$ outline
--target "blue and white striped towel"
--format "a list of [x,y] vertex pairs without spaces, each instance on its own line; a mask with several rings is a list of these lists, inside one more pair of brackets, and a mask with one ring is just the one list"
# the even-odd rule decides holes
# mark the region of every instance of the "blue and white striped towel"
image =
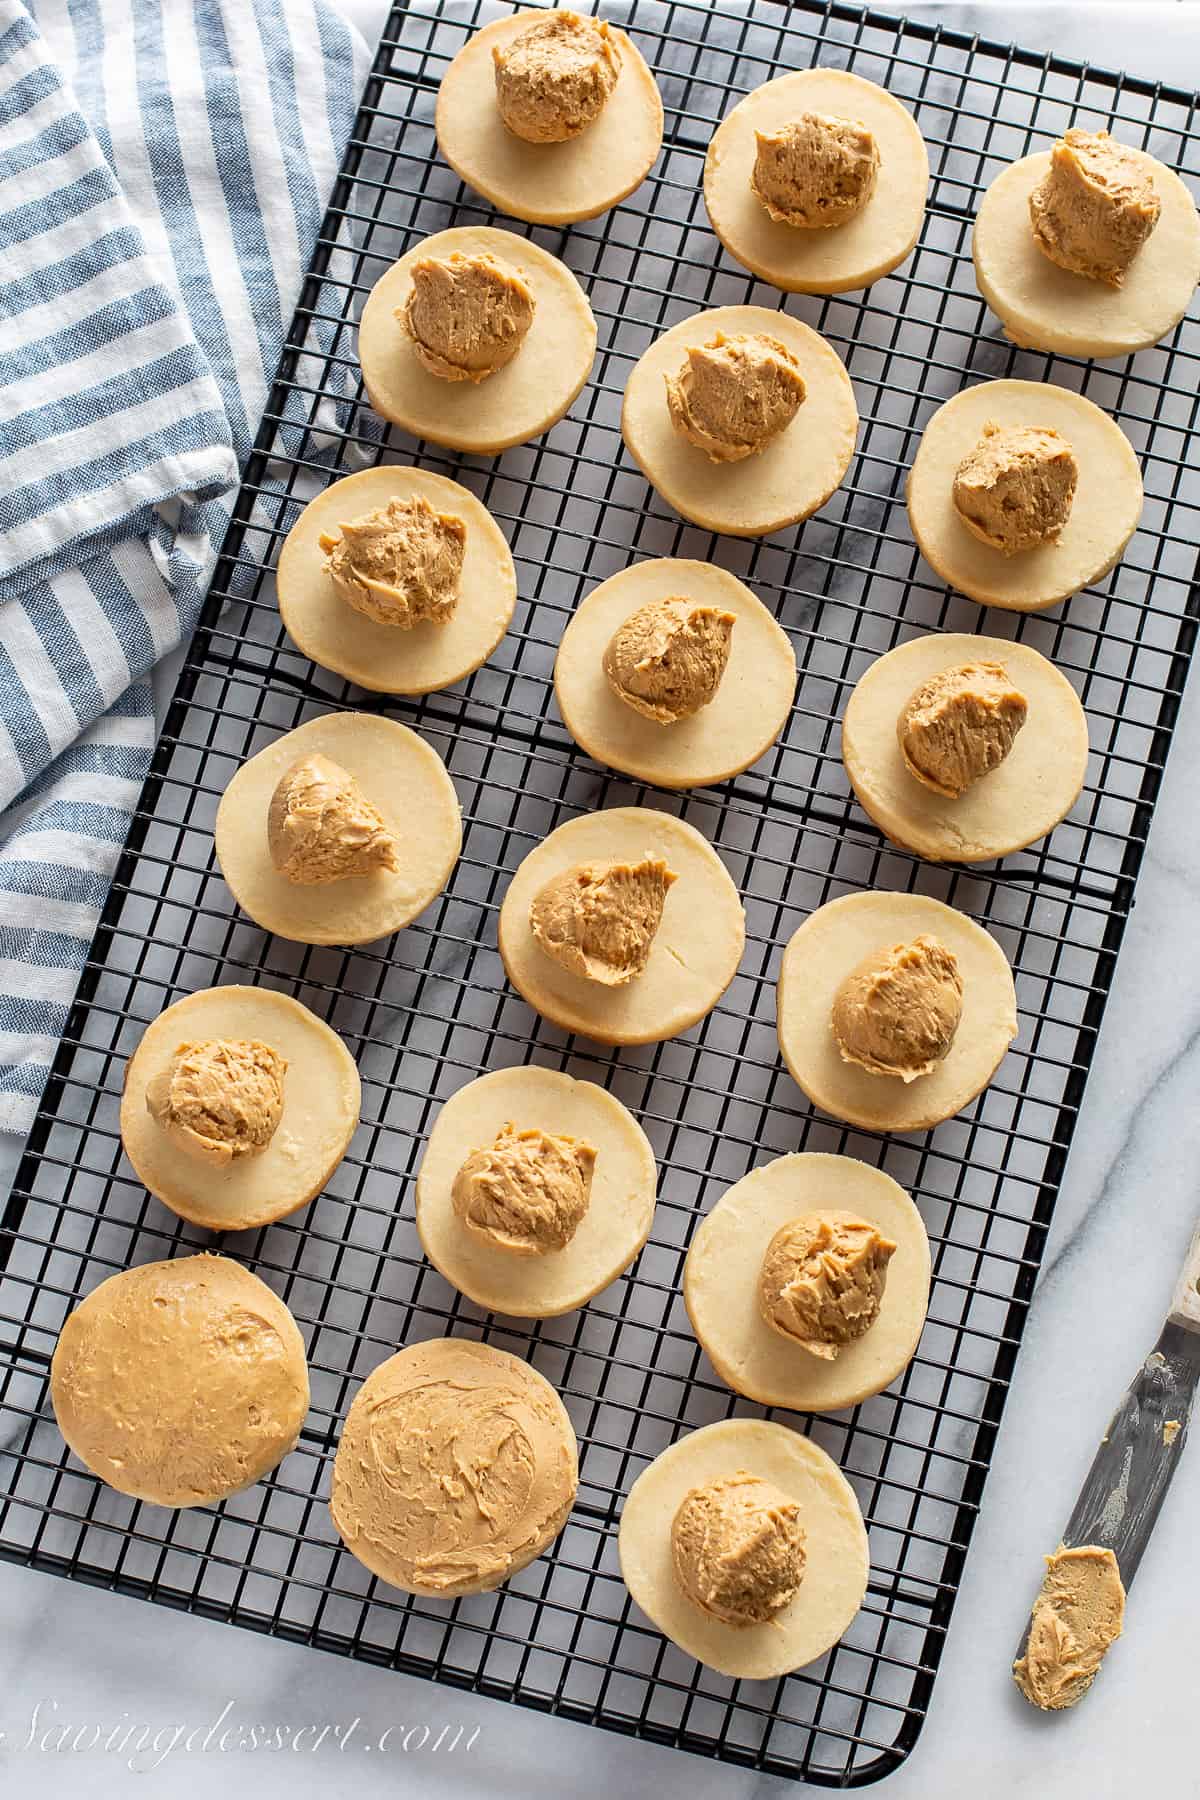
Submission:
[[349,130],[368,58],[360,37],[320,0],[0,0],[0,1130],[25,1131],[32,1118],[150,758],[154,726],[148,671],[194,624]]

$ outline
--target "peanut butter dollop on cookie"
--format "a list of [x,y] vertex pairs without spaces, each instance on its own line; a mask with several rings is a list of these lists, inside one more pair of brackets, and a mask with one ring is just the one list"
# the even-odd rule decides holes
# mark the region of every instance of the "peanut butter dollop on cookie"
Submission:
[[990,421],[984,425],[981,439],[960,464],[953,483],[953,502],[960,520],[977,539],[1008,556],[1043,545],[1057,538],[1069,518],[1078,479],[1078,466],[1070,443],[1056,430],[1039,427],[1002,427]]
[[956,799],[1004,761],[1027,718],[1028,702],[999,663],[972,663],[940,671],[915,689],[900,713],[897,724],[898,742],[907,768],[918,782],[947,799]]
[[542,1255],[564,1249],[572,1239],[587,1210],[596,1155],[594,1147],[575,1138],[550,1134],[538,1128],[520,1129],[506,1122],[492,1146],[473,1150],[456,1173],[451,1191],[453,1209],[468,1231],[488,1245],[520,1255]]
[[363,793],[356,779],[337,763],[317,751],[295,762],[281,777],[270,802],[267,825],[269,855],[277,871],[295,884],[318,885],[384,870],[395,871],[400,868],[396,841],[377,808]]
[[281,1119],[283,1104],[283,1080],[288,1064],[272,1047],[258,1040],[213,1039],[180,1044],[167,1067],[146,1086],[146,1103],[148,1111],[183,1151],[218,1168],[224,1168],[244,1157],[256,1155],[268,1145]]
[[692,1489],[680,1503],[671,1526],[671,1548],[675,1574],[681,1588],[701,1609],[726,1623],[739,1627],[769,1622],[795,1597],[803,1578],[806,1560],[805,1535],[797,1504],[773,1484],[744,1469]]
[[667,891],[677,878],[661,858],[646,857],[634,865],[620,861],[593,861],[574,865],[548,881],[535,896],[530,906],[530,927],[535,940],[546,953],[572,973],[607,986],[620,986],[642,973],[661,922]]
[[685,363],[675,376],[666,375],[667,403],[674,430],[716,463],[738,461],[764,450],[794,419],[807,391],[797,359],[783,343],[763,333],[728,336],[719,331],[707,345],[689,347]]
[[615,632],[604,651],[603,668],[612,692],[631,708],[656,723],[668,725],[695,714],[714,698],[728,662],[735,613],[673,597],[649,602],[630,615]]
[[922,934],[908,944],[899,944],[870,953],[839,985],[832,1008],[832,1028],[842,1059],[873,1074],[895,1076],[907,1083],[932,1072],[948,1053],[961,1020],[963,987],[955,955],[934,936]]
[[1049,260],[1069,272],[1119,289],[1136,255],[1157,224],[1162,206],[1147,162],[1102,131],[1093,133],[1073,128],[1053,145],[1048,173],[1028,197],[1035,243]]
[[457,515],[437,513],[423,494],[395,500],[339,527],[339,535],[323,533],[318,541],[328,557],[326,566],[335,590],[354,610],[377,623],[405,630],[426,622],[441,624],[452,618],[458,602],[466,538],[466,525]]
[[517,33],[506,46],[493,48],[497,105],[504,124],[517,137],[532,144],[553,144],[577,137],[598,117],[616,85],[622,57],[608,24],[564,10],[551,12]]
[[751,178],[752,190],[773,221],[800,229],[825,229],[840,226],[859,213],[876,189],[880,156],[872,131],[857,121],[808,111],[771,133],[756,132],[757,154]]
[[448,257],[425,257],[412,264],[412,289],[396,316],[413,341],[418,361],[432,375],[450,381],[482,382],[507,365],[518,352],[533,320],[536,300],[522,273],[489,253],[466,255],[456,252]]
[[1072,1707],[1090,1687],[1111,1644],[1122,1634],[1125,1594],[1116,1557],[1111,1549],[1089,1545],[1068,1549],[1061,1546],[1047,1560],[1047,1570],[1032,1616],[1026,1650],[1012,1668],[1015,1681],[1030,1703],[1049,1711]]
[[888,1264],[897,1247],[872,1224],[849,1212],[831,1210],[798,1216],[784,1223],[773,1235],[763,1256],[758,1295],[761,1316],[771,1329],[823,1360],[833,1361],[847,1344],[863,1336],[876,1321],[886,1282]]

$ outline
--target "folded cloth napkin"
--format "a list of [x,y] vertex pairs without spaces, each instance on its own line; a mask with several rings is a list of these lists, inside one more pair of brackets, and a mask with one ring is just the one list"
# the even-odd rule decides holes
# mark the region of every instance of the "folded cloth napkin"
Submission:
[[29,1128],[149,762],[155,724],[147,671],[193,628],[348,135],[368,58],[360,36],[320,0],[0,0],[0,1131]]

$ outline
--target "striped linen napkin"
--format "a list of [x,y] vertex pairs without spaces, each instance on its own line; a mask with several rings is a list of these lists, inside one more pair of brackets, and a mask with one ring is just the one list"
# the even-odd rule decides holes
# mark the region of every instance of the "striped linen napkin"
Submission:
[[148,670],[193,629],[347,137],[368,61],[360,36],[323,0],[0,0],[0,1130],[27,1130],[56,1048],[153,747],[154,721]]

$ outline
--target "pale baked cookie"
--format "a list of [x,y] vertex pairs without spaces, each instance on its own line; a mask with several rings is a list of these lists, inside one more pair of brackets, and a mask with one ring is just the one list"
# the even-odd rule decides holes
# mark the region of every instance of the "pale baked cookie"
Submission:
[[[908,514],[915,541],[940,579],[980,603],[1018,611],[1044,610],[1102,579],[1116,565],[1138,524],[1144,496],[1137,455],[1120,427],[1086,397],[1048,383],[1003,379],[967,387],[934,412],[925,429],[907,484]],[[1044,479],[1021,487],[1022,465],[1031,461],[1020,441],[1030,431],[1069,447],[1077,474],[1062,523],[1058,522],[1061,499]],[[1056,497],[1060,501],[1043,541],[1006,549],[984,539],[989,516],[982,510],[989,498],[1000,499],[993,520],[1000,531],[1001,506],[1006,501],[1020,510],[1026,499],[1034,536],[1040,510]],[[979,531],[966,522],[962,508],[979,509]],[[1019,433],[1014,451],[1004,454]]]
[[309,1404],[309,1382],[303,1340],[287,1305],[255,1275],[228,1258],[206,1253],[143,1265],[112,1275],[88,1294],[65,1320],[51,1363],[50,1394],[59,1428],[70,1449],[93,1473],[119,1492],[174,1509],[216,1503],[264,1478],[296,1445]]
[[1144,151],[1116,143],[1102,133],[1069,132],[1050,151],[1028,156],[1009,166],[991,183],[980,204],[974,229],[973,256],[979,289],[1013,341],[1022,347],[1087,358],[1118,358],[1156,343],[1174,328],[1186,311],[1200,276],[1200,222],[1189,190],[1179,176]]
[[772,1679],[813,1662],[842,1637],[863,1604],[869,1569],[868,1539],[856,1495],[834,1462],[810,1440],[779,1424],[735,1418],[692,1431],[659,1455],[634,1483],[621,1512],[618,1545],[622,1574],[634,1602],[669,1639],[704,1665],[737,1679]]
[[122,1145],[139,1178],[153,1195],[184,1219],[213,1231],[241,1230],[266,1224],[293,1212],[321,1192],[344,1155],[358,1122],[361,1096],[357,1066],[339,1036],[299,1002],[265,987],[224,986],[198,991],[166,1008],[147,1028],[127,1065],[120,1112]]
[[[587,381],[595,357],[596,325],[587,297],[568,267],[531,240],[487,226],[451,228],[423,240],[395,263],[374,286],[361,316],[358,345],[363,378],[373,410],[415,437],[463,451],[493,454],[541,435],[564,416]],[[472,272],[490,271],[528,301],[517,313],[481,304],[469,311],[461,295],[438,306],[439,289]],[[414,336],[412,302],[419,292],[428,304],[416,315]]]
[[863,288],[891,271],[910,254],[922,226],[929,178],[928,158],[922,134],[909,111],[883,88],[848,71],[814,68],[785,74],[756,88],[733,108],[712,137],[705,161],[704,196],[712,227],[732,257],[759,277],[784,291],[827,294]]
[[416,1182],[416,1224],[426,1255],[444,1277],[481,1308],[517,1317],[551,1317],[582,1306],[631,1264],[645,1242],[653,1219],[657,1177],[653,1154],[644,1132],[626,1108],[605,1090],[557,1071],[529,1065],[495,1071],[465,1085],[443,1105],[429,1137]]
[[[736,1391],[761,1404],[803,1411],[831,1411],[855,1405],[886,1387],[911,1361],[924,1326],[930,1281],[930,1250],[922,1216],[904,1190],[884,1172],[849,1157],[806,1153],[782,1156],[759,1167],[730,1187],[698,1226],[685,1263],[684,1297],[694,1332],[720,1378]],[[871,1268],[871,1244],[840,1243],[837,1224],[851,1216],[858,1239],[875,1238],[876,1268]],[[785,1332],[767,1320],[768,1303],[790,1328]],[[822,1337],[816,1344],[798,1335],[815,1327]]]
[[1071,683],[1045,658],[1025,644],[961,633],[918,637],[882,656],[862,675],[849,700],[842,725],[841,748],[847,775],[863,809],[891,840],[932,861],[976,862],[1005,856],[1040,839],[1064,818],[1079,797],[1088,764],[1087,717]]
[[473,672],[493,653],[510,624],[516,600],[515,570],[507,541],[489,512],[475,496],[453,480],[415,468],[386,465],[337,480],[305,507],[282,547],[277,572],[277,598],[284,627],[306,657],[367,689],[414,696],[451,686]]
[[987,932],[958,910],[925,896],[878,891],[852,894],[820,906],[790,939],[783,957],[777,993],[777,1024],[782,1055],[791,1075],[813,1103],[837,1119],[865,1129],[888,1132],[919,1132],[960,1112],[990,1082],[1018,1028],[1013,974],[1001,948]]
[[[573,14],[523,10],[488,24],[471,37],[448,67],[439,87],[435,122],[440,151],[459,177],[508,215],[535,223],[566,224],[598,216],[628,196],[643,180],[660,152],[664,109],[653,75],[630,38],[617,27]],[[561,65],[555,82],[538,81],[537,62],[545,69],[552,59]],[[513,125],[506,124],[501,101]]]
[[[634,564],[600,584],[578,607],[562,636],[554,671],[556,699],[569,733],[593,759],[665,789],[714,784],[740,773],[765,753],[787,723],[797,681],[795,654],[788,636],[747,587],[724,569],[697,561],[666,557]],[[719,630],[725,659],[711,655],[711,636]]]
[[576,1436],[564,1405],[552,1386],[527,1361],[476,1341],[440,1338],[408,1346],[379,1365],[359,1389],[345,1421],[333,1469],[330,1512],[346,1548],[374,1575],[406,1591],[441,1600],[493,1590],[540,1555],[563,1528],[575,1500],[578,1477]]
[[307,722],[249,759],[233,777],[217,809],[214,850],[222,873],[237,903],[263,929],[299,943],[348,945],[376,941],[412,922],[444,889],[461,849],[461,814],[453,784],[438,754],[410,728],[373,714],[333,713]]
[[[840,357],[820,335],[785,313],[754,306],[729,306],[694,314],[659,337],[634,365],[625,389],[621,428],[628,451],[650,483],[683,518],[712,531],[738,536],[763,535],[805,519],[827,502],[846,474],[855,445],[859,418],[850,381]],[[719,369],[715,350],[728,355],[731,344],[745,368]],[[772,400],[770,437],[750,441]],[[713,406],[703,417],[697,404],[687,407],[689,382],[693,401],[712,396]],[[729,427],[730,442],[713,435]],[[765,393],[767,375],[776,379]],[[757,374],[758,392],[749,386]]]
[[526,1001],[553,1024],[610,1045],[657,1042],[686,1030],[714,1008],[736,973],[744,949],[745,919],[738,892],[718,855],[699,832],[678,818],[647,807],[605,809],[566,822],[526,856],[512,878],[499,915],[499,947],[509,980]]

